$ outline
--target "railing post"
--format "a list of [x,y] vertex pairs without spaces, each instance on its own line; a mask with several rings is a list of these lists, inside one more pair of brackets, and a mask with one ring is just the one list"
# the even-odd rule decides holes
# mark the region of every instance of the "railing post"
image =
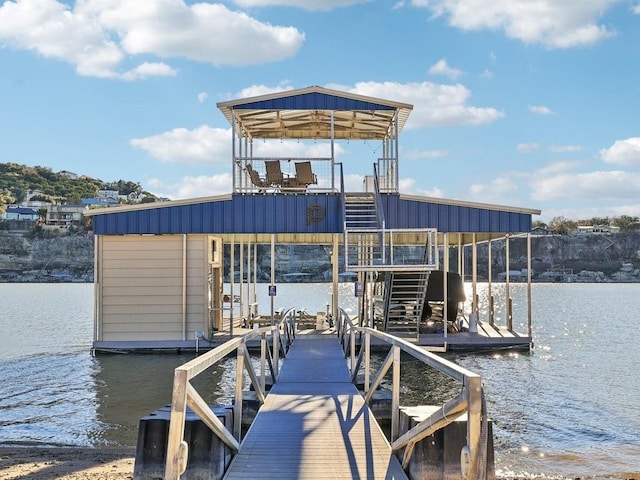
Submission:
[[391,422],[391,442],[397,439],[399,435],[399,409],[400,401],[399,397],[400,391],[400,368],[401,352],[400,347],[393,345],[393,371],[392,378],[393,384]]
[[266,337],[266,333],[263,332],[261,335],[261,342],[260,340],[261,350],[260,371],[261,385],[260,385],[263,392],[266,392],[266,352],[267,348]]
[[[183,468],[187,462],[182,462],[181,445],[184,437],[184,433],[187,401],[187,385],[188,379],[186,371],[177,368],[174,372],[174,378],[169,430],[167,445],[167,450],[164,479],[169,480],[178,480],[183,471]],[[181,463],[186,463],[182,466]]]
[[355,352],[356,348],[355,345],[356,341],[355,336],[356,331],[352,328],[350,331],[350,361],[351,367],[350,369],[353,376],[357,372],[354,372],[356,363],[356,357]]
[[478,466],[482,441],[481,436],[482,414],[482,391],[481,376],[466,377],[467,385],[466,389],[468,406],[467,431],[467,442],[470,453],[470,467],[468,472],[466,478],[471,479],[477,479],[478,470]]
[[365,395],[369,392],[370,378],[370,334],[367,330],[365,333],[364,343],[365,342],[364,349],[365,347],[364,383],[364,389]]
[[276,377],[273,380],[274,384],[279,374],[279,366],[280,332],[280,328],[278,325],[273,332],[273,351],[272,353],[274,366],[273,366]]
[[243,343],[237,350],[235,389],[235,401],[233,410],[234,414],[234,436],[240,443],[241,439],[241,434],[243,398],[242,392],[243,390],[244,364],[244,348],[245,344]]

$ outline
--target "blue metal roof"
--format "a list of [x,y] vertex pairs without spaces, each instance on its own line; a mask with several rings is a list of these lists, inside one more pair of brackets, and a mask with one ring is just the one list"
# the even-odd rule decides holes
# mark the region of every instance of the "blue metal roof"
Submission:
[[[169,202],[146,208],[122,207],[89,212],[93,219],[93,229],[96,234],[111,235],[136,234],[241,234],[268,233],[307,234],[340,233],[344,230],[340,194],[299,195],[232,195],[230,199],[185,203]],[[469,205],[403,199],[398,194],[382,195],[387,228],[437,228],[438,232],[477,233],[521,233],[530,231],[532,222],[531,213],[525,211],[509,210]]]
[[241,135],[253,138],[304,139],[384,139],[395,135],[395,128],[402,130],[413,107],[408,104],[328,89],[316,85],[306,88],[272,93],[267,95],[222,102],[216,104],[231,125],[235,126]]
[[358,99],[318,92],[311,92],[309,93],[296,94],[278,98],[273,98],[245,103],[239,104],[233,108],[237,109],[274,110],[351,110],[394,110],[395,107]]

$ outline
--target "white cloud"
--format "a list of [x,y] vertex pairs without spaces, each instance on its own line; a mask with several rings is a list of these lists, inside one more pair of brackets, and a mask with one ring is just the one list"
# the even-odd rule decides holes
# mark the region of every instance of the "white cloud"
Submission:
[[548,177],[557,175],[566,172],[574,170],[579,167],[583,165],[583,162],[573,161],[561,161],[557,162],[553,162],[543,166],[536,170],[534,174],[536,179],[538,179],[541,177]]
[[414,160],[418,160],[438,158],[442,158],[448,156],[448,151],[444,150],[411,150],[401,154],[401,159]]
[[535,106],[529,105],[528,108],[531,112],[542,115],[554,115],[554,113],[552,110],[545,106]]
[[479,184],[472,184],[469,188],[470,199],[476,201],[502,203],[504,203],[504,199],[509,197],[512,192],[518,190],[518,185],[512,176],[502,175],[495,178],[487,185]]
[[532,198],[541,201],[592,201],[595,197],[601,202],[609,202],[630,199],[637,199],[640,195],[640,173],[635,173],[616,170],[618,171],[597,171],[581,173],[571,172],[561,173],[555,176],[537,175],[531,182]]
[[[86,76],[132,80],[154,76],[176,75],[176,70],[162,62],[145,62],[135,65],[137,55],[150,55],[162,58],[183,58],[216,65],[243,65],[267,63],[291,57],[299,50],[304,41],[304,34],[292,27],[280,27],[258,21],[243,13],[231,11],[221,4],[198,3],[188,6],[184,0],[164,0],[161,9],[156,2],[144,2],[136,0],[78,0],[73,7],[55,0],[21,0],[14,2],[6,1],[0,7],[0,42],[17,49],[31,50],[45,57],[65,61],[75,66],[77,73]],[[129,63],[135,64],[132,68],[126,68]]]
[[516,148],[518,152],[527,153],[531,152],[536,151],[540,148],[538,143],[521,143],[516,146]]
[[168,76],[177,76],[177,71],[163,63],[152,63],[146,62],[122,74],[121,77],[124,80],[130,80],[130,81],[143,79],[151,77]]
[[432,197],[437,198],[443,198],[443,191],[439,188],[434,186],[430,188],[422,188],[418,186],[415,179],[411,178],[403,178],[399,180],[399,190],[404,193],[411,195],[416,195]]
[[231,193],[232,179],[230,173],[225,173],[212,176],[206,176],[202,175],[197,177],[185,176],[178,183],[168,184],[157,178],[152,178],[147,181],[147,189],[156,195],[174,200],[211,196]]
[[363,188],[364,176],[356,174],[345,174],[344,176],[345,190],[353,192],[362,191]]
[[204,103],[207,98],[208,98],[208,94],[206,92],[202,92],[197,95],[198,101],[200,103]]
[[234,3],[243,8],[279,6],[295,7],[313,11],[328,11],[339,8],[368,3],[373,0],[324,0],[320,1],[316,0],[235,0]]
[[406,128],[417,128],[429,126],[480,125],[490,123],[503,118],[505,114],[493,108],[487,107],[474,107],[467,104],[471,94],[469,90],[461,85],[444,85],[427,82],[418,83],[376,82],[361,82],[352,87],[342,85],[329,87],[358,94],[397,101],[414,105],[414,108],[407,122]]
[[149,137],[132,139],[130,143],[133,147],[147,151],[153,157],[164,162],[195,164],[225,164],[229,162],[231,141],[231,129],[212,128],[204,125],[192,130],[184,128],[176,128],[170,131]]
[[632,12],[636,14],[640,14],[640,4],[639,4],[634,7],[633,6]]
[[545,0],[493,0],[489,2],[485,0],[412,0],[414,6],[428,8],[435,17],[445,17],[451,25],[466,31],[489,30],[501,30],[509,37],[528,43],[540,44],[553,48],[565,48],[594,44],[614,34],[607,27],[598,23],[603,11],[622,0],[593,0],[571,1]]
[[640,137],[634,137],[623,140],[618,140],[609,148],[600,150],[600,156],[606,163],[629,166],[640,166]]
[[284,82],[279,85],[274,87],[270,87],[265,85],[254,85],[245,88],[241,90],[235,94],[231,98],[235,99],[242,98],[247,98],[281,92],[286,91],[293,89],[287,82]]
[[579,145],[557,145],[555,146],[551,146],[550,145],[549,150],[555,153],[564,153],[579,152],[583,150],[583,147]]
[[464,73],[460,70],[455,68],[450,67],[447,63],[445,59],[441,59],[429,68],[428,72],[433,75],[443,75],[455,80]]
[[494,77],[494,73],[489,69],[485,69],[481,74],[481,78],[487,79],[491,79]]

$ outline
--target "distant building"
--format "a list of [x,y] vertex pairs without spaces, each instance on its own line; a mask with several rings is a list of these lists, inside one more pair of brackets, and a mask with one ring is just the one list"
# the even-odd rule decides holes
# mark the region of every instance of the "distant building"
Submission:
[[119,200],[114,198],[106,197],[99,197],[95,198],[82,198],[82,204],[88,207],[94,208],[103,207],[116,206],[119,204]]
[[23,220],[38,221],[39,215],[37,211],[31,208],[23,207],[8,207],[5,213],[0,216],[3,220]]
[[88,210],[88,205],[73,205],[63,204],[61,205],[47,205],[46,221],[46,225],[63,228],[67,228],[72,225],[82,225],[83,213]]
[[542,227],[538,226],[533,228],[530,232],[533,235],[541,235],[539,236],[547,235],[551,235],[552,233],[549,229]]
[[147,195],[141,192],[132,192],[128,194],[127,199],[129,202],[134,203],[141,203],[142,201]]
[[579,235],[604,234],[616,234],[620,233],[620,228],[615,226],[606,225],[602,225],[582,226],[577,226],[576,234]]
[[98,191],[98,198],[108,198],[113,199],[117,201],[119,198],[119,192],[115,190],[107,189],[102,189]]

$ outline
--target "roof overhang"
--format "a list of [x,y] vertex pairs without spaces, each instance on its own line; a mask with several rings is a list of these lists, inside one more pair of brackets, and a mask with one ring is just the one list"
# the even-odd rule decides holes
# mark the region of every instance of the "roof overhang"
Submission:
[[259,139],[317,139],[366,140],[383,139],[396,136],[396,122],[398,132],[402,130],[413,107],[412,105],[328,89],[316,85],[302,89],[291,90],[265,95],[218,103],[217,105],[232,126],[235,120],[239,135]]

